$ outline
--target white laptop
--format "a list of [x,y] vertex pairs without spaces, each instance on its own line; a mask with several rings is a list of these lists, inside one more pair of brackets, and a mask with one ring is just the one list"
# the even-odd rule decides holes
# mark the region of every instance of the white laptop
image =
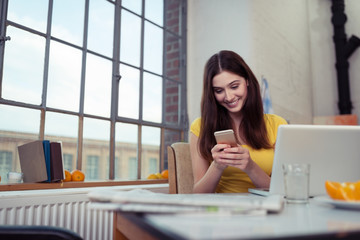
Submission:
[[284,195],[284,187],[282,163],[310,163],[310,188],[309,190],[310,196],[326,195],[325,182],[326,180],[342,182],[360,181],[360,126],[319,125],[289,125],[281,125],[278,130],[270,187],[269,191],[262,191],[258,189],[249,189],[249,192],[262,195],[277,194]]

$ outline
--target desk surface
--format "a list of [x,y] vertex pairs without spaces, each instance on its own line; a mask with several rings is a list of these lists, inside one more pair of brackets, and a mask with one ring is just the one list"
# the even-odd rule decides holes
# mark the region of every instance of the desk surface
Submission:
[[136,225],[148,233],[154,238],[163,239],[246,239],[270,238],[273,239],[279,238],[296,238],[319,237],[334,238],[360,239],[360,210],[339,209],[329,205],[320,203],[312,199],[308,204],[286,204],[281,213],[253,216],[217,214],[179,214],[175,215],[153,214],[133,214],[117,212],[117,215],[121,215],[131,223]]

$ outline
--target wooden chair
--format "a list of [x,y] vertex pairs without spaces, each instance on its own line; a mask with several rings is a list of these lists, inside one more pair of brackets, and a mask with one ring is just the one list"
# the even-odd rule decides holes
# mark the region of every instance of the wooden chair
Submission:
[[192,193],[194,181],[193,176],[190,148],[189,143],[181,142],[177,142],[167,147],[168,153],[168,158],[169,180],[169,193],[174,194],[188,193]]

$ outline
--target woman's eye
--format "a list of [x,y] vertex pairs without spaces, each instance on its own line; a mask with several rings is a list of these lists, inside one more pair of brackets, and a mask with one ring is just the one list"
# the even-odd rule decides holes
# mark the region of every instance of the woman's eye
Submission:
[[230,89],[237,89],[239,85],[234,85],[230,87],[232,88]]

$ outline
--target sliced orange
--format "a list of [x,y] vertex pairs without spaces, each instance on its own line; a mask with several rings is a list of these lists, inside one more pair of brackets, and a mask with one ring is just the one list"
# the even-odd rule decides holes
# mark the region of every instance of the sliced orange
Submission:
[[355,200],[360,200],[360,181],[356,182],[354,184],[355,189],[354,194]]
[[346,182],[342,183],[329,181],[326,181],[325,184],[326,190],[329,196],[333,199],[337,200],[354,201],[360,201],[360,181],[354,183],[352,182]]
[[342,194],[341,194],[339,189],[341,188],[341,183],[337,182],[327,181],[325,183],[326,190],[328,194],[332,199],[339,200],[343,200],[343,198]]

